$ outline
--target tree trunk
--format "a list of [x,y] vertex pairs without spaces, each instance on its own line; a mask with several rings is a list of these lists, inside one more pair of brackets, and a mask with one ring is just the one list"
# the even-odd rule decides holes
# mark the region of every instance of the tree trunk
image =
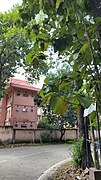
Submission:
[[83,136],[84,136],[84,116],[83,118],[84,112],[84,108],[81,106],[78,116],[78,124],[79,130],[78,128],[79,138]]
[[84,112],[84,107],[83,109],[82,105],[78,115],[78,131],[79,135],[78,133],[80,139],[82,136],[84,138],[82,144],[82,150],[81,154],[82,158],[81,163],[81,168],[85,169],[86,167],[86,147],[85,138],[84,125],[84,120],[83,116]]
[[[87,167],[87,160],[89,163],[89,167],[92,167],[93,165],[93,161],[91,153],[90,144],[88,140],[87,144],[88,142],[88,148],[87,150],[86,147],[86,141],[85,130],[84,119],[83,114],[84,116],[84,109],[81,105],[80,113],[79,111],[78,118],[78,124],[79,134],[79,138],[83,137],[82,150],[81,154],[82,158],[81,163],[81,168],[84,169]],[[88,160],[87,157],[87,151],[88,149]]]
[[61,129],[61,133],[60,140],[61,142],[64,135],[66,130],[65,129]]

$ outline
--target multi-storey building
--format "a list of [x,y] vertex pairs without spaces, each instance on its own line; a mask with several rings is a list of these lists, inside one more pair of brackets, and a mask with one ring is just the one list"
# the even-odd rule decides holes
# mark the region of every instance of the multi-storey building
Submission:
[[28,129],[32,128],[36,129],[37,127],[37,121],[38,115],[41,116],[41,111],[40,109],[40,114],[37,114],[37,107],[34,102],[34,98],[35,94],[39,91],[39,89],[32,86],[27,82],[22,80],[19,80],[14,78],[10,78],[8,87],[7,88],[5,96],[2,99],[0,103],[0,126],[13,126],[13,128],[24,128]]

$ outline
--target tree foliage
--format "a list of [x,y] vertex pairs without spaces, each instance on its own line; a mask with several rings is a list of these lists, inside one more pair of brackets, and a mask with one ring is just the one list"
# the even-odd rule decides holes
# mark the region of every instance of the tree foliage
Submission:
[[[50,78],[45,78],[45,83],[41,91],[41,95],[44,99],[43,104],[50,103],[55,113],[64,113],[70,103],[75,104],[79,113],[80,124],[82,127],[82,133],[84,134],[83,126],[84,124],[83,113],[85,108],[89,107],[90,104],[95,101],[97,102],[99,111],[101,111],[101,60],[100,62],[101,56],[101,5],[99,0],[65,0],[50,0],[52,1],[45,0],[35,1],[28,0],[24,0],[22,6],[20,10],[20,15],[22,16],[22,14],[27,15],[28,13],[28,18],[25,16],[21,17],[22,21],[26,23],[24,27],[28,33],[29,38],[34,42],[33,47],[34,54],[41,52],[45,55],[45,51],[52,47],[53,47],[54,51],[58,53],[58,56],[62,55],[62,56],[66,57],[64,61],[69,64],[71,68],[71,72],[65,78],[64,75],[61,79],[55,78],[52,82]],[[74,86],[70,94],[68,89],[73,82]]]
[[[79,1],[81,0],[71,1],[64,0],[50,1],[46,0],[40,1],[31,1],[25,0],[27,1],[23,1],[23,4],[19,12],[20,12],[21,20],[26,23],[24,27],[29,37],[34,42],[33,47],[33,52],[36,58],[36,54],[42,52],[45,56],[45,51],[49,49],[50,46],[53,46],[54,52],[58,52],[58,56],[62,55],[66,57],[65,62],[68,62],[72,68],[73,71],[70,78],[82,84],[80,86],[76,83],[77,86],[79,86],[76,99],[80,102],[83,107],[88,107],[91,102],[90,96],[98,101],[99,109],[100,111],[100,100],[101,94],[100,96],[101,89],[100,78],[101,80],[100,73],[101,64],[100,61],[101,56],[100,47],[100,43],[99,39],[100,33],[99,29],[101,20],[100,17],[100,13],[97,14],[94,9],[95,3],[94,5],[94,1]],[[65,97],[60,98],[55,96],[51,102],[53,109],[58,109],[57,104],[54,104],[57,100],[58,104],[63,104],[64,110],[67,103],[67,101],[61,100]],[[98,1],[98,11],[99,11],[100,5]],[[34,60],[38,66],[37,59]],[[52,95],[52,93],[47,95],[48,97]],[[30,63],[33,60],[29,60]],[[83,82],[85,79],[85,83]],[[62,114],[62,110],[61,111]]]
[[22,66],[27,53],[29,53],[29,51],[28,49],[30,45],[29,44],[28,38],[25,35],[21,29],[17,28],[14,24],[14,16],[17,14],[16,9],[15,9],[10,13],[0,14],[0,50],[0,99],[3,94],[3,91],[7,83],[6,79],[12,76],[13,76],[17,69],[17,68]]
[[22,21],[20,16],[19,11],[19,6],[15,6],[12,10],[8,12],[3,14],[1,12],[0,17],[0,63],[0,98],[2,97],[5,87],[7,84],[7,80],[9,77],[14,76],[14,75],[19,67],[23,67],[24,71],[21,73],[25,73],[26,78],[30,81],[32,82],[40,79],[40,75],[43,74],[47,73],[48,69],[48,66],[46,62],[47,56],[42,54],[41,52],[34,54],[33,49],[33,43],[31,38],[29,38],[28,33],[26,30],[26,27],[24,30],[23,27],[25,26],[25,22]]

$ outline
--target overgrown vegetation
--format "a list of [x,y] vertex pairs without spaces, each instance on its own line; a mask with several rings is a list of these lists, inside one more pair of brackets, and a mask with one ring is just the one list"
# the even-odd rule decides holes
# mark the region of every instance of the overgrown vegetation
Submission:
[[56,125],[55,124],[51,122],[50,124],[47,117],[48,116],[43,116],[42,118],[38,123],[38,128],[41,128],[46,129],[52,131],[54,129],[56,129]]
[[83,138],[81,137],[78,141],[74,141],[72,147],[72,156],[74,163],[77,168],[80,168],[81,167],[82,157],[82,148],[83,142]]
[[47,106],[43,108],[44,112],[43,114],[44,114],[41,120],[39,120],[38,124],[38,128],[42,128],[45,129],[50,130],[51,134],[52,132],[52,131],[56,129],[60,131],[61,132],[60,141],[61,141],[64,135],[67,128],[70,128],[77,127],[77,118],[75,114],[74,109],[70,106],[66,112],[62,115],[58,115],[53,113],[52,110],[48,104]]
[[43,143],[51,143],[52,141],[52,136],[51,132],[47,130],[48,131],[42,132],[41,131],[40,138],[40,142]]

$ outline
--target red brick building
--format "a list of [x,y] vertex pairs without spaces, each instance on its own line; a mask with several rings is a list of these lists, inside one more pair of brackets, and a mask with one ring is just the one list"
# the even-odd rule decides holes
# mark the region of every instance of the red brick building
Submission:
[[36,129],[37,127],[37,121],[38,115],[42,116],[41,108],[39,114],[37,114],[37,107],[34,103],[33,98],[34,100],[34,96],[39,90],[39,89],[32,86],[27,82],[22,80],[14,79],[16,78],[10,78],[8,87],[6,93],[5,97],[3,97],[0,103],[0,126],[13,126],[13,128],[24,128],[28,129],[32,128]]

